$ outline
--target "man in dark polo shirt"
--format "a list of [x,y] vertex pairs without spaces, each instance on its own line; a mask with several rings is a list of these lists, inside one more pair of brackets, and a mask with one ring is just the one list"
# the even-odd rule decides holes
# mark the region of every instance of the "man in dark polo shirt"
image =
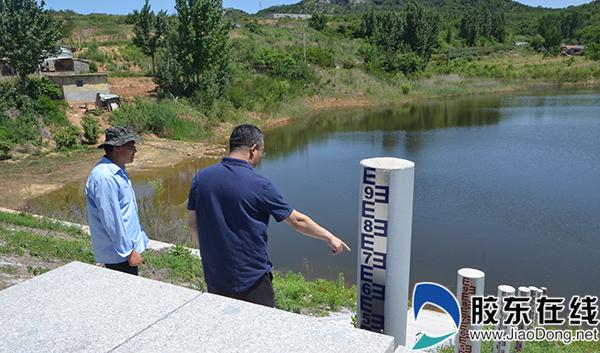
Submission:
[[264,152],[264,139],[262,131],[253,125],[240,125],[234,129],[229,140],[230,154],[219,163],[199,171],[192,182],[188,204],[190,229],[194,240],[199,240],[200,249],[205,278],[209,292],[271,307],[275,306],[270,263],[267,252],[267,231],[270,215],[278,222],[283,221],[300,233],[325,241],[335,256],[350,248],[345,243],[307,216],[292,208],[268,179],[255,172],[254,168],[260,161]]

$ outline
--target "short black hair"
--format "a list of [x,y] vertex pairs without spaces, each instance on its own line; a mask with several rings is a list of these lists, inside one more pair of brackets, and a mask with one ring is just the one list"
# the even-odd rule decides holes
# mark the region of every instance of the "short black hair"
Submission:
[[256,145],[263,146],[264,144],[264,136],[262,131],[257,127],[253,125],[247,124],[236,126],[233,130],[229,140],[229,147],[231,152],[241,147],[251,147],[256,144]]
[[105,152],[106,155],[111,154],[115,146],[111,145],[104,145],[103,148]]

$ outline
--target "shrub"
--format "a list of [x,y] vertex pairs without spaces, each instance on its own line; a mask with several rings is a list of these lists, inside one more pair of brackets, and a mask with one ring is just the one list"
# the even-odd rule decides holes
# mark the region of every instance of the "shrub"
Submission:
[[308,47],[307,50],[307,60],[311,63],[317,65],[321,67],[334,67],[334,57],[330,50],[326,50],[321,47]]
[[251,33],[258,34],[262,33],[262,30],[259,24],[254,21],[247,23],[246,27]]
[[544,39],[541,35],[537,34],[535,36],[531,38],[530,45],[534,50],[539,51],[544,47]]
[[89,66],[90,72],[94,73],[97,72],[98,72],[98,68],[96,62],[92,61],[90,61]]
[[584,52],[586,56],[593,60],[600,60],[600,43],[590,43],[586,48],[585,52]]
[[83,123],[84,137],[88,144],[95,144],[101,132],[100,125],[97,118],[91,115],[84,115],[82,123]]
[[43,117],[43,119],[46,125],[59,126],[65,126],[69,125],[68,119],[62,109],[66,104],[64,101],[54,100],[48,96],[44,95],[39,98],[37,102],[38,110]]
[[206,137],[209,126],[209,122],[207,118],[182,100],[169,100],[167,99],[154,102],[148,99],[136,99],[133,103],[125,104],[118,110],[114,111],[111,116],[111,123],[114,125],[128,125],[133,127],[140,132],[152,133],[164,138],[179,140],[193,140]]
[[327,18],[325,15],[318,13],[313,13],[311,18],[309,21],[309,26],[314,29],[318,31],[322,31],[326,26],[327,22]]
[[71,125],[57,129],[53,136],[56,143],[56,147],[59,149],[73,149],[79,146],[79,130],[75,126]]
[[299,62],[289,54],[275,49],[269,49],[263,48],[257,52],[254,58],[254,67],[257,71],[266,73],[272,76],[287,79],[301,79],[305,80],[309,78],[309,74],[308,69],[305,64]]
[[423,69],[425,65],[423,59],[413,52],[409,52],[405,53],[398,53],[386,57],[383,64],[383,69],[388,72],[402,72],[406,74],[410,74],[419,71]]
[[47,96],[51,99],[56,100],[62,98],[62,91],[59,85],[57,85],[51,82],[45,77],[40,79],[36,78],[30,78],[27,80],[24,93],[28,96],[33,99],[37,99],[42,96]]
[[403,83],[401,86],[402,93],[405,95],[409,94],[411,88],[410,84],[406,83]]
[[94,42],[90,43],[86,51],[79,55],[80,58],[85,59],[86,59],[98,62],[105,62],[110,61],[108,57],[104,52],[99,49],[98,43],[94,41]]

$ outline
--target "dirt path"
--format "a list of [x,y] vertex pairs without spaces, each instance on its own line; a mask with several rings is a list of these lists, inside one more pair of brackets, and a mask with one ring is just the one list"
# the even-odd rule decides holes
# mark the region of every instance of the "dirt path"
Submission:
[[150,96],[156,88],[157,86],[151,77],[134,77],[126,78],[110,77],[108,80],[110,87],[110,92],[118,95],[127,100],[133,99],[135,97],[141,97]]

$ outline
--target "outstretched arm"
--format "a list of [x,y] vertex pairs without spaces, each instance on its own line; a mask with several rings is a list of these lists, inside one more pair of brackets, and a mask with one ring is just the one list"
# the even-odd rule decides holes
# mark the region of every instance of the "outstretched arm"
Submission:
[[303,214],[297,210],[293,210],[289,217],[284,221],[295,230],[307,236],[308,236],[325,241],[330,247],[334,255],[340,254],[345,250],[350,252],[350,248],[340,239],[318,224],[308,216]]

